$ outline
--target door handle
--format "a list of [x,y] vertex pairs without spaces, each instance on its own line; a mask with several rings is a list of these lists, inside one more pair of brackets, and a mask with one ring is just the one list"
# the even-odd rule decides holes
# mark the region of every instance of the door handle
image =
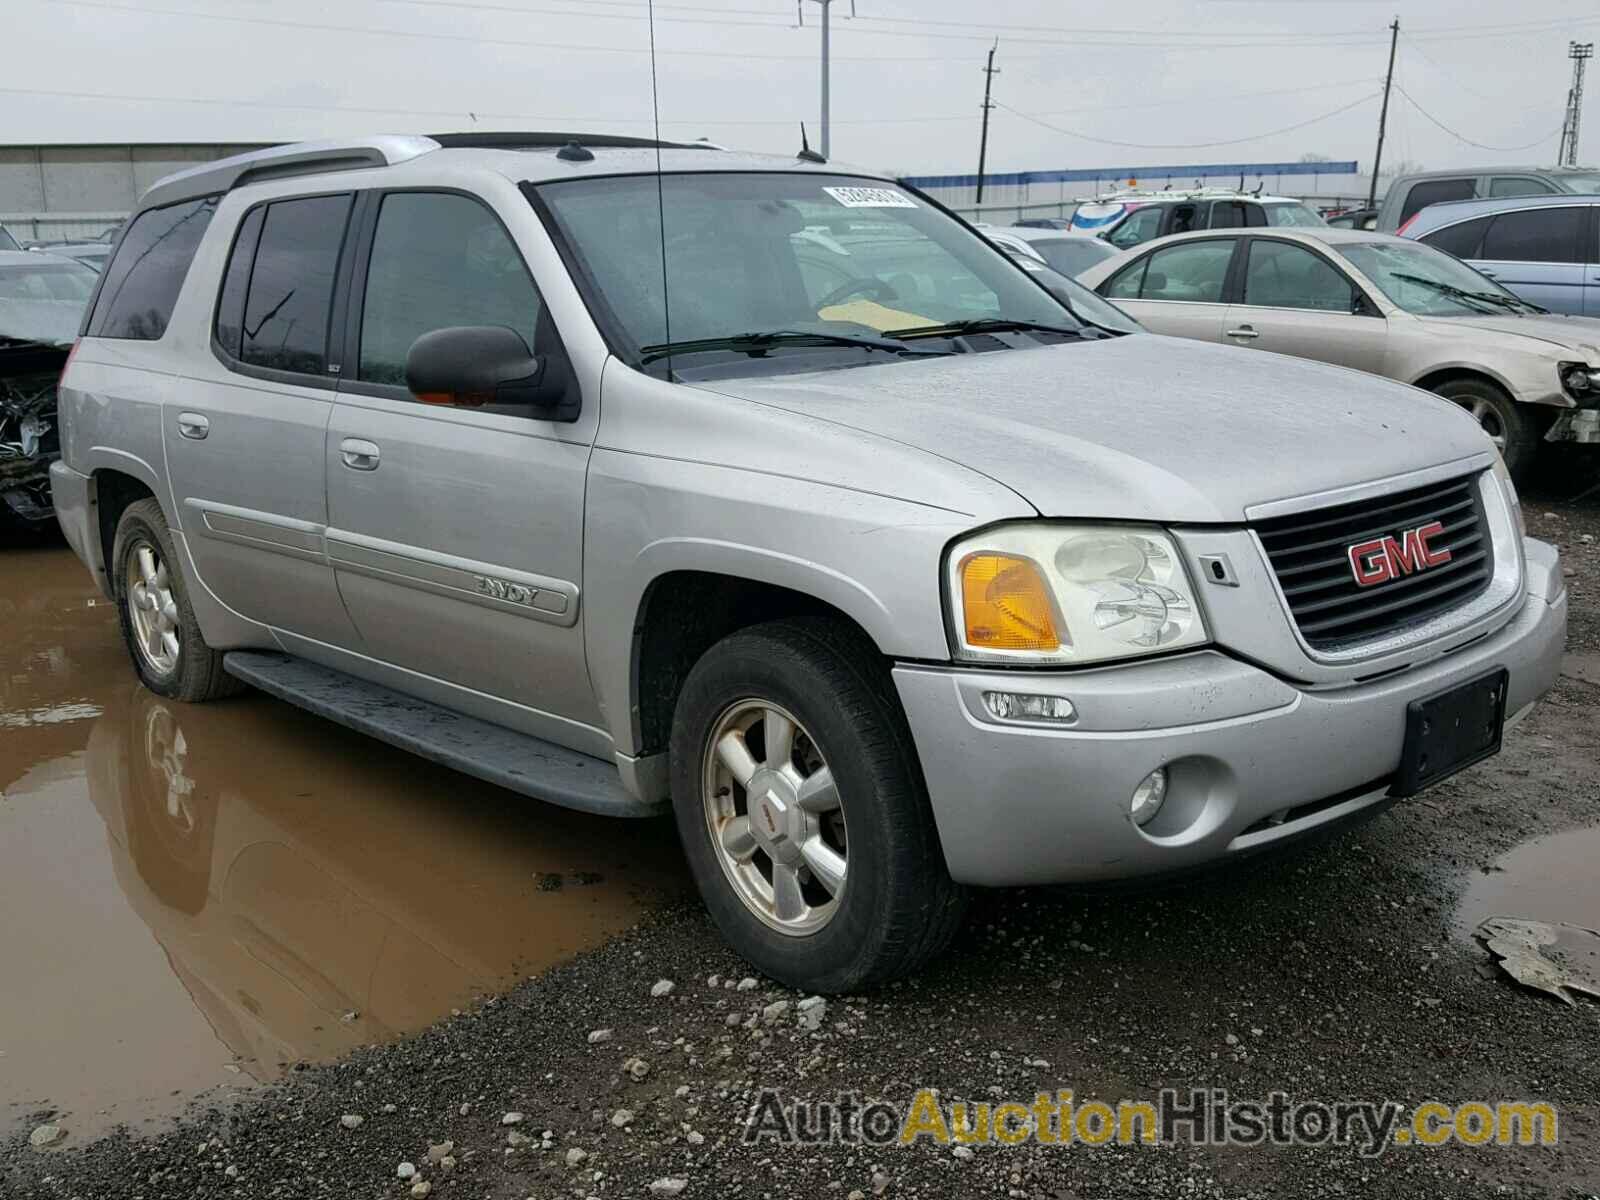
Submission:
[[374,443],[362,439],[346,438],[339,444],[344,465],[350,469],[362,471],[372,471],[378,468],[380,461],[380,448]]
[[193,440],[204,440],[208,435],[210,426],[208,418],[201,414],[190,412],[181,412],[178,417],[178,430],[181,436]]
[[1226,331],[1226,336],[1232,338],[1253,339],[1261,336],[1249,325],[1243,325],[1236,329]]
[[1479,273],[1480,273],[1489,278],[1493,279],[1497,278],[1496,272],[1483,268],[1479,268]]

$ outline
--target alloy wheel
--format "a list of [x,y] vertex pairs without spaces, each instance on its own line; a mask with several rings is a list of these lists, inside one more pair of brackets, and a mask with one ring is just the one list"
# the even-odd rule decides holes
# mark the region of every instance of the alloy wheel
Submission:
[[170,676],[177,668],[181,649],[179,615],[168,567],[158,548],[142,538],[132,546],[126,560],[125,581],[125,600],[137,652],[147,668],[159,677]]

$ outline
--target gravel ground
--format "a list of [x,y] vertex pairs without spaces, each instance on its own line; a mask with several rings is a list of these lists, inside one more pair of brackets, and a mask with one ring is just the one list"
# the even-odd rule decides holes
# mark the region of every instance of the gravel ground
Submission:
[[[819,1030],[804,1029],[799,995],[751,980],[697,909],[668,910],[615,941],[405,1042],[361,1050],[338,1064],[300,1069],[286,1082],[226,1112],[198,1103],[179,1126],[161,1135],[34,1149],[23,1139],[0,1147],[0,1193],[7,1197],[403,1197],[487,1198],[674,1195],[699,1196],[1008,1196],[1087,1200],[1105,1197],[1596,1196],[1600,1188],[1600,1004],[1563,1005],[1498,977],[1452,917],[1465,884],[1512,846],[1539,835],[1600,824],[1600,546],[1600,493],[1574,504],[1535,495],[1525,503],[1532,532],[1562,544],[1571,572],[1571,672],[1493,760],[1333,841],[1154,892],[1006,892],[985,894],[952,952],[917,979],[867,997],[829,999]],[[1151,1098],[1160,1087],[1223,1087],[1236,1099],[1286,1090],[1294,1100],[1544,1098],[1562,1110],[1562,1144],[1542,1149],[1397,1148],[1374,1160],[1347,1149],[980,1147],[965,1156],[925,1142],[910,1148],[791,1148],[739,1138],[759,1088],[817,1100],[843,1090],[904,1103],[919,1086],[937,1086],[945,1099],[1031,1098],[1038,1089],[1071,1088],[1079,1099]]]

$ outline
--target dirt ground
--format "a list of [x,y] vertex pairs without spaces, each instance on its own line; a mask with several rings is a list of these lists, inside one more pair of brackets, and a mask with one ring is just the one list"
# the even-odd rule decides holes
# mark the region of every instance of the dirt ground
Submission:
[[[494,1200],[572,1196],[1007,1196],[1068,1200],[1126,1197],[1596,1197],[1600,1188],[1600,1002],[1565,1004],[1507,981],[1469,933],[1483,915],[1600,923],[1600,495],[1562,476],[1524,497],[1530,532],[1560,544],[1570,573],[1570,649],[1560,684],[1492,759],[1333,841],[1153,891],[985,893],[952,951],[918,978],[870,996],[829,999],[814,1031],[796,993],[751,980],[693,902],[684,902],[670,827],[648,825],[604,862],[576,866],[586,825],[540,862],[533,895],[581,896],[587,870],[607,880],[655,862],[650,892],[616,896],[575,957],[528,978],[545,960],[530,951],[522,981],[467,1005],[446,986],[420,1004],[464,1009],[407,1038],[421,1018],[321,1043],[296,1034],[274,1042],[288,1072],[273,1082],[211,1086],[172,1123],[96,1135],[94,1118],[36,1078],[20,1096],[0,1066],[0,1182],[4,1197],[453,1197]],[[1560,1110],[1560,1144],[1532,1148],[1396,1147],[1373,1159],[1352,1149],[1065,1146],[788,1146],[740,1138],[762,1088],[778,1088],[786,1100],[830,1098],[843,1090],[904,1105],[918,1088],[937,1087],[943,1100],[996,1101],[1070,1088],[1078,1101],[1152,1098],[1162,1087],[1226,1089],[1230,1097],[1402,1102],[1543,1099]],[[421,824],[367,856],[399,867],[370,880],[359,860],[336,865],[352,894],[430,946],[520,922],[564,924],[570,912],[538,909],[522,886],[449,905],[471,883],[457,860],[506,835],[493,796],[459,815],[461,785],[424,774],[407,807],[452,806],[443,826],[488,821],[492,835],[477,842]],[[206,994],[248,1024],[250,981],[193,949],[207,931],[173,918],[172,902],[136,910],[195,1000]],[[7,707],[62,655],[105,665],[119,656],[106,611],[61,618],[57,607],[23,621],[58,623],[26,656],[7,659]],[[212,744],[265,767],[312,733],[310,724],[252,700],[257,707],[216,733],[180,714],[185,752],[198,763]],[[68,719],[29,727],[43,761],[93,754],[93,734]],[[258,965],[285,939],[249,906],[223,910]],[[447,970],[407,942],[392,967],[414,996]],[[336,1007],[313,984],[339,974],[307,952],[292,978],[309,1011]],[[45,988],[34,1011],[6,1013],[0,1052],[51,1025]],[[34,706],[119,712],[94,683]],[[49,932],[49,913],[8,892],[7,911]],[[67,1133],[56,1146],[31,1147],[28,1130],[55,1120]],[[404,787],[353,770],[342,790]],[[170,760],[175,734],[158,730],[154,762]],[[8,772],[1,819],[18,806],[19,784]],[[487,965],[444,981],[459,988],[497,970]],[[7,974],[30,966],[0,937]],[[347,756],[341,733],[325,746],[326,766]],[[119,828],[102,810],[101,855]],[[317,772],[297,770],[301,791],[316,791]],[[83,1071],[61,1048],[62,1077]],[[455,913],[425,937],[432,911]],[[517,959],[490,940],[489,960]]]

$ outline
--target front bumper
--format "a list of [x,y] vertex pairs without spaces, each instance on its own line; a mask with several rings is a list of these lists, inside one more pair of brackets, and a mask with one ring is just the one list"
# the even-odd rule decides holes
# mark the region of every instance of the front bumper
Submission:
[[[899,666],[892,673],[920,755],[948,868],[958,882],[989,886],[1099,881],[1180,870],[1314,831],[1383,804],[1401,757],[1407,704],[1504,666],[1510,674],[1506,711],[1515,719],[1555,683],[1565,642],[1567,600],[1555,550],[1528,540],[1526,600],[1507,625],[1444,657],[1367,683],[1305,689],[1216,650],[1092,670],[1044,673]],[[997,722],[981,701],[984,690],[1021,691],[1069,697],[1079,716],[1068,728]],[[1129,797],[1143,776],[1163,764],[1169,767],[1169,796],[1152,826],[1141,830],[1129,817]]]

